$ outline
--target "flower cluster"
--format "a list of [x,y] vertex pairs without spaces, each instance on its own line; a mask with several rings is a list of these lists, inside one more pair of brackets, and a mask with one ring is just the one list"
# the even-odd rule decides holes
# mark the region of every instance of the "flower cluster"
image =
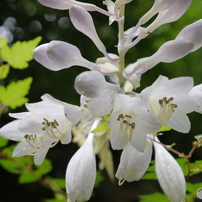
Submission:
[[[57,71],[74,66],[80,66],[90,69],[78,75],[75,79],[75,89],[80,96],[80,106],[71,105],[58,100],[47,94],[43,95],[41,102],[26,105],[28,112],[10,114],[10,116],[17,119],[1,128],[0,135],[5,138],[20,142],[13,152],[14,157],[29,155],[33,155],[35,164],[40,165],[43,161],[49,149],[55,146],[59,141],[63,144],[69,144],[72,138],[71,134],[72,130],[76,135],[73,141],[79,141],[81,137],[85,139],[84,143],[72,158],[68,164],[66,172],[66,188],[69,201],[73,202],[77,201],[88,200],[91,196],[95,180],[96,168],[95,153],[99,155],[101,160],[101,169],[106,168],[110,174],[111,156],[109,142],[113,150],[123,150],[118,168],[115,176],[121,185],[124,181],[137,181],[144,175],[151,161],[152,144],[155,150],[156,172],[160,185],[171,202],[185,201],[185,180],[181,169],[174,159],[161,144],[155,135],[164,124],[181,133],[188,133],[191,125],[187,114],[195,111],[202,112],[202,85],[194,86],[192,77],[182,77],[170,79],[164,76],[160,75],[153,84],[138,93],[136,89],[140,86],[141,76],[146,72],[161,62],[169,63],[177,60],[198,49],[202,46],[202,19],[182,29],[175,39],[165,43],[151,56],[139,59],[125,66],[125,56],[127,52],[161,25],[178,20],[186,11],[191,4],[191,0],[155,0],[154,5],[145,15],[140,18],[136,25],[124,31],[125,6],[133,0],[106,0],[102,2],[107,8],[103,9],[93,4],[72,0],[38,0],[42,5],[61,10],[69,10],[69,15],[71,22],[76,29],[91,39],[97,48],[104,55],[93,62],[85,59],[77,47],[69,43],[55,40],[37,47],[33,52],[34,59],[45,67],[53,71]],[[106,47],[99,38],[90,13],[95,11],[109,17],[109,24],[118,23],[118,38],[117,53],[108,53]],[[105,122],[106,128],[96,133],[96,127]],[[143,25],[151,20],[157,13],[157,17],[147,27]],[[113,83],[106,81],[105,76],[113,77]],[[88,132],[86,137],[86,127]],[[103,161],[103,151],[105,156]]]

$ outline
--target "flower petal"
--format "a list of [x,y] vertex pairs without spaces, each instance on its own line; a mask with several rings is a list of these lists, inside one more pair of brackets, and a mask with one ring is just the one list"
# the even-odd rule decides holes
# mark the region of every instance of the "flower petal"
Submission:
[[[182,171],[180,167],[176,161],[164,147],[158,143],[154,142],[153,142],[155,150],[155,164],[157,177],[161,187],[171,202],[176,202],[185,201],[185,194],[186,190],[185,179]],[[157,137],[156,140],[158,141]]]

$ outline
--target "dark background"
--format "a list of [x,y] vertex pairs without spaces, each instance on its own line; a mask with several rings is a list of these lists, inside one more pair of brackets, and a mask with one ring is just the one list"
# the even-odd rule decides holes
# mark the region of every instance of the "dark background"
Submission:
[[[41,44],[56,40],[66,41],[75,45],[80,49],[83,56],[91,61],[95,61],[97,57],[102,57],[102,54],[97,50],[92,41],[82,34],[75,30],[68,17],[68,11],[60,11],[44,7],[35,0],[0,0],[0,35],[7,33],[11,44],[19,40],[22,41],[33,39],[38,36],[42,36]],[[33,77],[33,83],[28,97],[30,102],[38,102],[43,94],[48,93],[56,98],[69,103],[79,105],[79,97],[73,87],[75,77],[86,68],[74,67],[57,72],[53,72],[43,67],[34,60],[30,62],[30,67],[24,70],[20,70],[12,69],[8,77],[5,81],[5,85],[15,80],[23,79],[30,76]],[[202,0],[194,0],[191,6],[182,18],[173,23],[164,25],[138,44],[138,45],[127,53],[126,60],[127,64],[134,62],[139,58],[152,55],[164,42],[174,39],[181,29],[187,25],[201,18]],[[130,183],[125,183],[120,187],[116,183],[111,183],[104,172],[105,180],[101,183],[101,187],[95,189],[95,196],[89,201],[124,202],[138,202],[137,195],[149,194],[157,191],[161,191],[157,182],[153,181],[142,181]],[[178,61],[169,64],[161,63],[151,70],[146,73],[142,78],[141,88],[138,90],[139,92],[145,87],[152,84],[159,74],[159,73],[170,78],[181,76],[192,76],[195,81],[195,85],[201,83],[202,79],[202,49],[199,50]],[[33,183],[25,185],[20,185],[17,183],[18,175],[11,175],[0,167],[0,202],[12,201],[19,202],[40,202],[44,198],[50,198],[53,196],[51,192],[37,183]],[[193,136],[201,133],[202,129],[201,123],[202,119],[201,115],[194,113],[189,116],[192,123],[192,128],[189,134],[179,134],[173,131],[167,133],[161,137],[162,141],[169,145],[174,142],[177,144],[176,149],[187,154],[191,148],[191,144],[194,140]],[[52,160],[54,167],[50,175],[54,177],[64,178],[67,163],[78,147],[75,145],[72,144],[68,145],[59,145],[49,151],[48,158]],[[93,11],[92,14],[99,36],[107,48],[108,52],[116,53],[117,35],[117,27],[116,23],[109,27],[107,17]],[[126,29],[136,24],[138,19],[151,7],[153,1],[140,0],[136,0],[126,6]],[[194,153],[192,160],[196,159],[201,160],[202,154],[201,148]],[[114,152],[115,168],[118,166],[119,161],[120,151]],[[1,119],[1,126],[12,120],[5,114]],[[195,182],[202,182],[202,175],[191,178]],[[17,112],[24,111],[25,107],[21,107],[9,112]],[[96,2],[92,0],[82,2]],[[102,6],[101,1],[96,4]]]

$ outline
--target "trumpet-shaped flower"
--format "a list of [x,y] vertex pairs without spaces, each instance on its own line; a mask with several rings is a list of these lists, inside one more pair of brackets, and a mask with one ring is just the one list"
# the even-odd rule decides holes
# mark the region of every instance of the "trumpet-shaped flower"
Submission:
[[17,141],[21,141],[14,150],[13,155],[15,157],[27,155],[33,155],[35,164],[40,165],[43,161],[49,148],[51,148],[56,145],[60,140],[62,144],[68,144],[71,140],[71,129],[76,125],[80,118],[81,113],[78,107],[74,106],[61,102],[47,94],[42,97],[42,101],[37,103],[29,104],[25,104],[29,112],[10,114],[10,116],[18,119],[6,125],[0,129],[0,133],[2,137],[13,140]]
[[[66,172],[66,190],[68,195],[68,199],[72,202],[78,201],[80,202],[84,200],[88,200],[90,197],[92,193],[96,175],[96,164],[94,151],[93,146],[94,134],[90,133],[87,138],[85,142],[81,147],[74,155],[71,159],[67,167]],[[92,126],[92,131],[98,125],[99,121],[97,119]]]
[[113,102],[115,95],[116,97],[116,92],[112,90],[106,89],[97,97],[93,98],[83,96],[82,95],[80,100],[81,106],[82,116],[84,120],[89,120],[100,117],[104,116],[110,113],[113,107]]
[[[155,166],[157,177],[161,187],[171,202],[184,202],[185,200],[186,184],[184,176],[182,170],[176,161],[164,147],[158,143],[154,142],[153,143],[155,150]],[[157,136],[155,139],[158,141]]]
[[141,152],[137,150],[129,143],[127,145],[123,150],[123,151],[121,155],[120,163],[117,171],[115,175],[119,180],[119,185],[123,184],[123,183],[125,180],[129,182],[136,181],[138,181],[145,173],[149,165],[151,160],[152,150],[152,145],[150,140],[147,140],[146,145],[144,152]]
[[52,41],[49,43],[47,43],[39,46],[33,50],[33,55],[36,61],[43,65],[45,67],[51,70],[56,71],[71,67],[72,66],[76,65],[80,66],[85,67],[91,70],[97,70],[98,68],[96,64],[89,61],[82,57],[82,56],[79,49],[75,46],[71,44],[65,42],[59,41]]
[[186,114],[194,111],[197,107],[197,103],[188,94],[193,86],[193,79],[190,77],[182,77],[171,79],[170,80],[166,77],[160,75],[157,80],[149,87],[145,89],[140,93],[140,97],[145,105],[149,108],[149,110],[156,118],[156,119],[160,124],[169,126],[175,130],[183,133],[187,133],[190,129],[190,122]]
[[109,119],[109,125],[111,130],[110,133],[110,139],[111,145],[113,149],[122,149],[129,143],[133,146],[139,151],[142,152],[145,150],[147,136],[146,138],[147,133],[152,133],[157,132],[160,126],[156,121],[151,113],[147,109],[143,104],[140,98],[135,97],[131,97],[127,95],[118,94],[114,102],[114,107],[111,115]]

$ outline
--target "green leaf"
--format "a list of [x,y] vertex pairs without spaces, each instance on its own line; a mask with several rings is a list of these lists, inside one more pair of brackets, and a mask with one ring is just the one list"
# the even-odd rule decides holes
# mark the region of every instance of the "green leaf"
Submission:
[[169,202],[168,198],[163,194],[159,193],[153,193],[155,194],[145,195],[139,196],[140,200],[140,202],[149,202],[153,201],[154,202],[163,202],[161,201],[165,202]]
[[36,175],[34,175],[34,171],[32,172],[26,170],[22,170],[22,174],[19,176],[18,180],[19,184],[24,184],[34,182],[36,182],[38,179]]
[[5,79],[7,76],[9,72],[10,68],[8,64],[0,66],[0,79]]
[[197,140],[198,141],[202,140],[202,134],[201,134],[194,136],[195,140],[196,138]]
[[110,129],[107,121],[103,120],[104,121],[101,121],[99,125],[96,127],[98,128],[96,128],[92,131],[90,132],[94,133],[103,132],[105,131],[106,132],[110,132]]
[[21,42],[19,41],[14,44],[13,45],[12,47],[4,46],[3,46],[1,51],[1,55],[4,61],[8,62],[13,68],[22,69],[28,67],[28,62],[33,59],[32,52],[35,47],[36,47],[41,40],[41,37],[38,37],[34,39],[33,40]]
[[0,36],[0,49],[8,44],[8,38],[1,38]]
[[33,78],[29,77],[23,80],[18,80],[20,81],[10,83],[7,87],[1,86],[0,87],[0,99],[4,104],[5,105],[9,106],[10,108],[14,109],[17,107],[21,106],[27,102],[28,102],[28,99],[23,96],[25,96],[27,95],[30,88],[31,83]]
[[52,170],[52,165],[50,160],[46,159],[45,159],[42,165],[38,166],[36,166],[37,170],[36,168],[36,173],[40,176],[44,175],[48,173]]
[[6,170],[11,173],[18,174],[22,173],[21,172],[21,167],[13,161],[9,159],[0,159],[0,165]]
[[176,160],[180,166],[182,170],[184,175],[186,176],[188,173],[188,169],[187,162],[185,158],[177,158]]
[[170,131],[172,129],[170,127],[166,125],[162,125],[158,132],[157,133],[161,132]]
[[7,145],[8,141],[9,140],[2,137],[0,137],[0,148],[3,147],[5,147]]
[[101,182],[104,181],[104,177],[101,172],[97,171],[96,174],[96,179],[94,187],[99,187]]

